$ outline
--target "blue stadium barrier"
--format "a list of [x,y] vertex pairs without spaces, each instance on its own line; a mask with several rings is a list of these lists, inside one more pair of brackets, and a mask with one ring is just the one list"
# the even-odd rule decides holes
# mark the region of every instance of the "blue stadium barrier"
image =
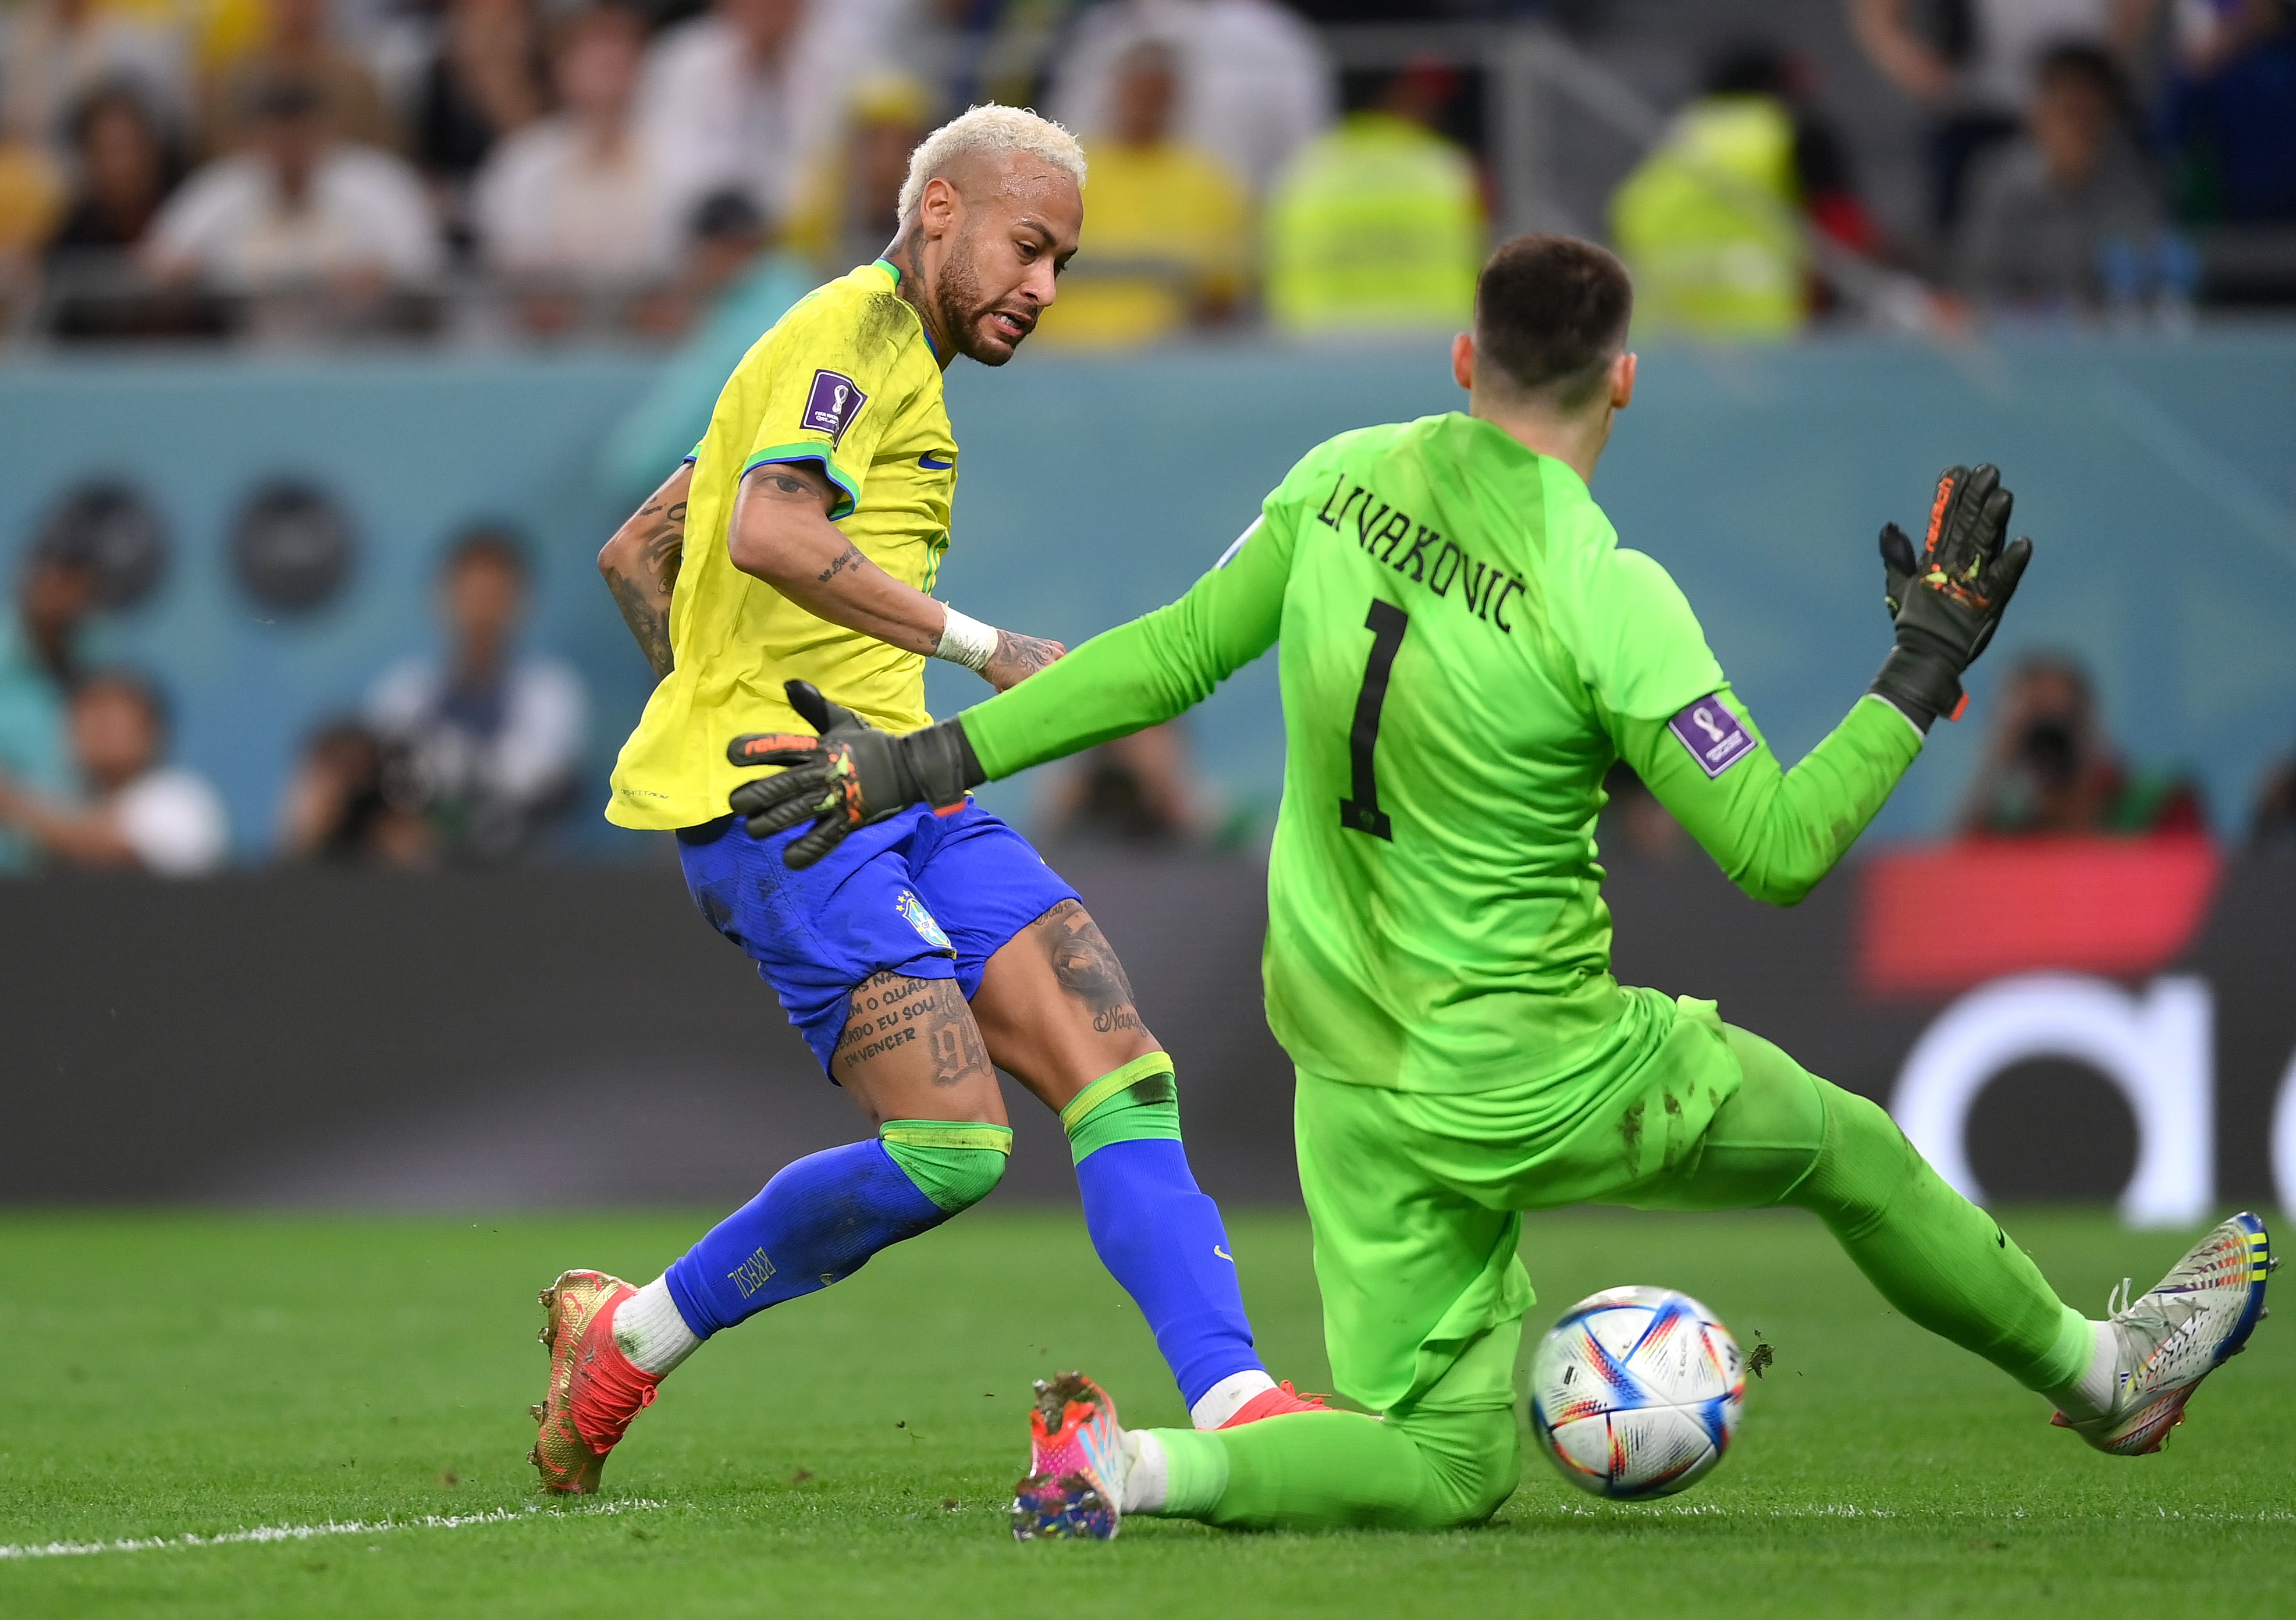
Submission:
[[[2220,831],[2238,829],[2264,766],[2296,739],[2296,330],[2258,327],[2184,338],[2038,336],[1950,350],[1859,339],[1766,349],[1654,349],[1595,488],[1627,542],[1656,555],[1685,586],[1738,690],[1788,759],[1816,742],[1864,687],[1886,645],[1873,535],[1884,517],[1918,526],[1934,472],[1952,460],[1997,459],[2042,551],[2000,646],[1973,679],[1974,722],[1945,728],[1879,827],[1894,837],[1943,830],[1975,760],[1987,695],[2018,651],[2070,649],[2095,670],[2110,727],[2135,759],[2185,765],[2203,781]],[[467,522],[505,516],[529,534],[541,566],[533,644],[573,660],[594,687],[593,801],[648,682],[590,563],[627,500],[604,486],[602,447],[657,362],[631,355],[55,359],[0,366],[0,548],[18,549],[66,489],[94,475],[128,479],[163,513],[174,542],[170,572],[150,601],[105,628],[101,652],[159,674],[176,704],[179,753],[224,788],[242,854],[262,852],[298,740],[320,719],[356,706],[370,678],[395,655],[430,644],[430,573],[443,546]],[[973,615],[1073,641],[1177,594],[1234,538],[1298,454],[1331,432],[1456,404],[1440,341],[1307,350],[1257,342],[1102,360],[1030,354],[998,374],[961,364],[950,380],[964,476],[943,594]],[[242,594],[226,563],[231,521],[254,486],[287,474],[333,489],[359,531],[359,564],[340,599],[302,618],[262,610]],[[1208,704],[1193,724],[1200,757],[1232,803],[1272,805],[1280,769],[1274,671],[1258,668]],[[935,666],[933,700],[944,711],[984,690],[966,673]],[[586,813],[569,840],[585,850],[630,847]],[[992,802],[1024,807],[1026,786],[1006,785]]]

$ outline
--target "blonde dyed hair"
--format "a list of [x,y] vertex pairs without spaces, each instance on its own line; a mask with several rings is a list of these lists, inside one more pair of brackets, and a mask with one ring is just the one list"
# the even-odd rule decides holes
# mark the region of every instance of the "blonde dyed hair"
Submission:
[[1031,156],[1069,174],[1081,189],[1087,171],[1085,152],[1076,137],[1063,127],[1027,109],[992,104],[974,106],[928,135],[912,152],[906,177],[898,199],[898,223],[906,221],[919,206],[926,184],[967,156],[996,157],[1013,152]]

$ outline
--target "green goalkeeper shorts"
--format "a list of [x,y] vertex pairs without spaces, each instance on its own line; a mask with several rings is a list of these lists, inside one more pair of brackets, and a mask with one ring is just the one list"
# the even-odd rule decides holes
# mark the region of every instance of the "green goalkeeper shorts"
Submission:
[[[1474,1410],[1513,1404],[1513,1347],[1535,1293],[1517,1254],[1521,1211],[1587,1203],[1627,1203],[1697,1164],[1713,1114],[1740,1090],[1742,1073],[1713,1003],[1639,991],[1637,1013],[1658,1026],[1614,1072],[1527,1079],[1505,1089],[1460,1094],[1400,1091],[1298,1073],[1294,1127],[1301,1182],[1311,1221],[1332,1376],[1339,1393],[1374,1412]],[[1823,1114],[1808,1127],[1814,1153]]]

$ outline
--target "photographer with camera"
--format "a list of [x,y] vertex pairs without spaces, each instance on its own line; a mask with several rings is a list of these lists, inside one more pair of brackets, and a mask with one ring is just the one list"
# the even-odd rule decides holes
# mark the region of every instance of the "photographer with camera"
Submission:
[[2207,834],[2207,819],[2197,785],[2172,769],[2133,768],[2125,763],[2102,725],[2087,671],[2068,655],[2045,654],[2030,656],[2016,666],[2004,687],[1984,757],[1963,810],[1959,826],[1965,836],[2012,837],[2062,835],[2126,836]]

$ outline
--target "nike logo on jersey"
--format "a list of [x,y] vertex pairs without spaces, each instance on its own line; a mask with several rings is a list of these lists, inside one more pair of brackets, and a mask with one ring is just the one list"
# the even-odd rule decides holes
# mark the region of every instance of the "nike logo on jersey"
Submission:
[[1217,1256],[1233,1263],[1233,1257],[1219,1244],[1215,1244],[1214,1252]]
[[948,459],[942,459],[931,451],[919,456],[918,465],[921,468],[936,471],[948,470],[954,466],[953,456]]
[[1509,596],[1527,591],[1527,582],[1477,558],[1435,530],[1430,530],[1361,483],[1353,483],[1341,473],[1316,520],[1355,542],[1364,554],[1416,584],[1423,584],[1436,596],[1459,604],[1479,620],[1511,635],[1514,627],[1504,613]]

